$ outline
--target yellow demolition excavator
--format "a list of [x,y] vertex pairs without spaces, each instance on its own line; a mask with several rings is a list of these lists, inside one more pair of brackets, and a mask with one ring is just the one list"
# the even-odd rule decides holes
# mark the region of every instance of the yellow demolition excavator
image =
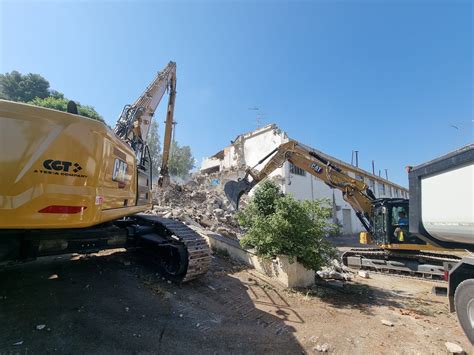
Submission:
[[[282,144],[260,160],[254,168],[247,168],[245,176],[240,180],[227,182],[224,188],[227,198],[237,210],[242,195],[249,192],[254,186],[267,177],[276,169],[282,166],[287,160],[325,183],[330,187],[341,191],[344,199],[351,205],[367,232],[361,232],[360,239],[362,244],[374,244],[378,247],[352,249],[343,254],[344,265],[386,272],[397,273],[420,277],[439,278],[445,278],[447,269],[458,262],[462,258],[437,251],[448,250],[437,247],[409,232],[408,218],[409,214],[409,200],[400,198],[377,198],[367,184],[352,177],[333,161],[314,152],[291,140]],[[256,166],[263,163],[269,159],[260,171],[255,170]]]
[[182,282],[196,278],[206,273],[210,262],[209,248],[205,240],[185,225],[176,221],[142,213],[151,208],[152,162],[147,142],[148,134],[154,113],[167,91],[169,95],[165,125],[163,158],[158,185],[166,184],[168,178],[168,162],[173,124],[173,116],[176,92],[176,63],[170,62],[156,77],[134,104],[125,106],[113,131],[101,122],[78,115],[77,106],[71,101],[68,106],[68,113],[21,103],[0,100],[0,262],[15,260],[26,260],[41,256],[69,253],[88,253],[110,248],[138,249],[148,258],[152,258],[163,275],[172,280]]

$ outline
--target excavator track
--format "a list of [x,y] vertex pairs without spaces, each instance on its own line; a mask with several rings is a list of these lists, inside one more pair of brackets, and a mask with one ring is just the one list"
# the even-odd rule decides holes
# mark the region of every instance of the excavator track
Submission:
[[193,230],[184,224],[176,220],[168,219],[153,215],[140,214],[134,216],[139,220],[152,225],[165,232],[165,236],[160,232],[160,237],[168,239],[170,243],[181,248],[181,251],[185,251],[186,260],[184,261],[185,267],[184,272],[174,277],[174,281],[185,282],[204,276],[207,272],[211,261],[210,251],[206,240]]
[[355,268],[371,270],[384,273],[409,276],[418,278],[442,280],[445,278],[445,270],[449,270],[449,265],[454,265],[462,259],[454,255],[430,252],[413,252],[391,251],[378,248],[353,248],[342,255],[344,265]]

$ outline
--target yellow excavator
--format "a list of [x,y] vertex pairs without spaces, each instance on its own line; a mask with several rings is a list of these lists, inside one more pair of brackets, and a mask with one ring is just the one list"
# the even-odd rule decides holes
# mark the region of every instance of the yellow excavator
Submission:
[[[266,178],[275,170],[288,161],[324,182],[330,187],[341,191],[344,199],[351,205],[366,231],[360,234],[361,244],[376,244],[375,248],[356,248],[344,253],[342,257],[345,265],[350,266],[394,273],[433,278],[445,278],[448,266],[456,264],[461,258],[436,251],[449,250],[435,246],[416,235],[409,233],[408,217],[409,213],[409,200],[400,198],[377,198],[367,184],[352,177],[334,162],[306,148],[295,141],[291,140],[280,145],[263,158],[253,168],[247,168],[245,176],[237,181],[230,181],[225,184],[224,191],[231,204],[237,209],[242,195],[249,192],[255,185]],[[267,161],[261,170],[257,171],[255,167]]]
[[164,276],[178,282],[190,281],[206,273],[210,262],[209,248],[205,240],[191,229],[180,222],[142,213],[152,208],[152,162],[147,142],[148,135],[153,116],[165,93],[169,94],[166,117],[163,158],[159,179],[159,186],[165,185],[169,179],[168,168],[176,90],[176,63],[170,62],[154,79],[134,104],[125,106],[113,131],[101,122],[78,115],[77,106],[71,101],[68,105],[68,113],[21,103],[0,100],[0,262],[15,260],[27,260],[41,256],[69,253],[88,253],[110,248],[137,249],[153,259]]

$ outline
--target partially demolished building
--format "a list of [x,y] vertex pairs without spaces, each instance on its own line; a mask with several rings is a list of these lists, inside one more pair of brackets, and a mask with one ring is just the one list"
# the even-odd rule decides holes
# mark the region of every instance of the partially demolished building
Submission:
[[[224,183],[229,179],[235,179],[244,175],[245,166],[254,166],[265,155],[281,144],[290,141],[288,135],[274,124],[270,124],[254,131],[240,135],[230,145],[211,157],[204,159],[200,168],[201,173],[224,173],[225,179]],[[282,167],[275,170],[270,176],[278,184],[284,193],[290,193],[296,198],[302,200],[310,200],[326,198],[333,202],[333,222],[341,224],[343,234],[353,234],[362,231],[363,227],[349,204],[344,201],[340,191],[332,189],[321,181],[287,161]],[[328,154],[306,146],[320,155],[334,161],[354,178],[361,180],[368,184],[377,197],[401,197],[408,198],[408,190],[390,181],[328,155]],[[256,168],[257,170],[264,165],[266,161]]]

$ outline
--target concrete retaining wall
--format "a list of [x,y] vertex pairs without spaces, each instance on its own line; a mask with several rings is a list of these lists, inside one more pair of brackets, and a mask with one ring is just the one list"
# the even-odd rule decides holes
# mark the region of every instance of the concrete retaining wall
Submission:
[[264,260],[258,257],[255,253],[250,250],[244,250],[238,241],[215,233],[199,230],[199,234],[203,236],[208,242],[213,252],[219,252],[228,254],[232,258],[242,262],[253,267],[258,271],[274,279],[286,287],[307,287],[313,285],[315,281],[315,271],[306,269],[304,266],[297,262],[290,263],[287,256],[279,256],[274,260]]

